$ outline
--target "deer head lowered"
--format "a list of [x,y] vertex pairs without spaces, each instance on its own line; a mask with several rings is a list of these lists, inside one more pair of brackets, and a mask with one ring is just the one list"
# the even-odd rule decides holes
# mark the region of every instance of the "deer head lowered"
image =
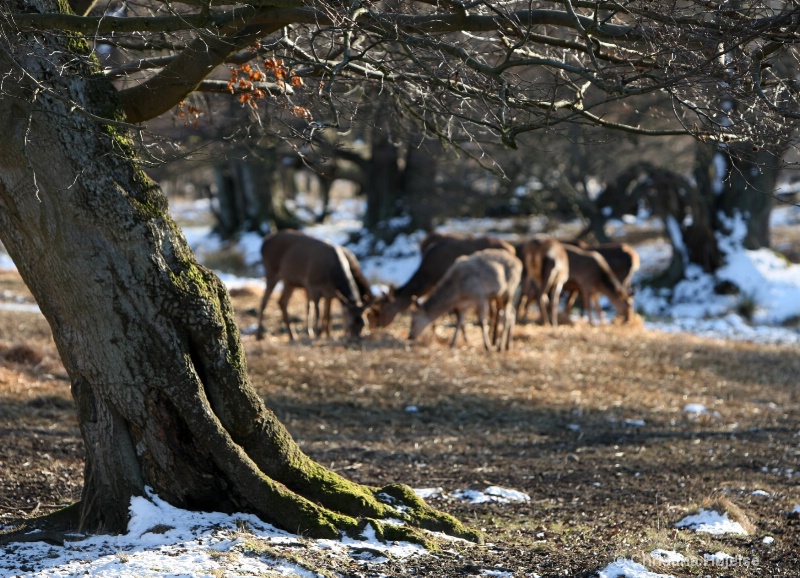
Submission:
[[371,299],[369,284],[365,280],[355,257],[348,251],[338,245],[314,238],[296,230],[283,230],[268,235],[264,238],[261,249],[266,278],[266,289],[259,309],[256,339],[263,339],[264,329],[262,321],[264,310],[277,283],[282,281],[284,288],[278,303],[291,340],[296,339],[296,334],[290,322],[287,305],[295,288],[304,288],[307,295],[307,330],[310,336],[320,335],[319,300],[325,299],[322,330],[329,333],[331,302],[335,297],[343,306],[345,332],[348,337],[358,338],[365,325],[364,312]]

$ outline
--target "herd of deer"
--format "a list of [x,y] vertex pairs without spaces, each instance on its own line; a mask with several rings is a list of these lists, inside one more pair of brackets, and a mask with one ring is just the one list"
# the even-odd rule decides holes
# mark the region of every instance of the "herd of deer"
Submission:
[[[307,294],[306,323],[309,336],[330,334],[331,302],[336,298],[342,305],[345,334],[357,339],[366,325],[372,328],[385,328],[403,311],[412,309],[410,339],[415,339],[440,316],[453,311],[456,316],[456,326],[450,347],[455,345],[460,331],[465,337],[464,314],[473,309],[477,310],[486,350],[490,350],[494,343],[498,350],[510,349],[515,321],[519,316],[525,317],[531,303],[537,302],[543,323],[557,327],[559,304],[563,293],[566,297],[566,309],[568,313],[579,295],[591,324],[593,310],[603,322],[598,295],[604,295],[614,307],[618,318],[627,323],[633,314],[631,278],[639,266],[639,255],[628,244],[606,244],[593,247],[563,242],[547,237],[536,237],[514,245],[493,237],[471,237],[432,233],[421,242],[422,259],[418,269],[404,285],[378,297],[374,297],[355,256],[345,248],[293,230],[284,230],[265,236],[261,249],[266,278],[266,289],[259,308],[256,339],[264,338],[263,313],[277,282],[284,283],[279,305],[291,340],[297,339],[288,312],[289,301],[295,288],[303,288]],[[324,306],[322,318],[319,311],[320,300]]]

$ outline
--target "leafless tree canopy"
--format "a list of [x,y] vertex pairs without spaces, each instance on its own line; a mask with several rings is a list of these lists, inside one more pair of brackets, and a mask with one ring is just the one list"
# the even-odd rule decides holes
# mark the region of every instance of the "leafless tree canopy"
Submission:
[[[703,0],[622,2],[582,1],[389,0],[385,2],[320,0],[260,0],[233,4],[188,0],[184,2],[111,2],[87,6],[85,0],[71,0],[75,14],[15,13],[10,2],[4,2],[2,26],[5,34],[32,28],[46,34],[81,33],[92,41],[84,58],[113,46],[116,61],[97,72],[117,80],[128,123],[139,123],[167,112],[196,91],[235,92],[247,104],[273,103],[307,123],[310,129],[327,126],[345,127],[367,95],[382,91],[391,94],[394,111],[423,123],[428,131],[450,138],[488,138],[514,147],[519,134],[567,122],[592,124],[643,134],[691,134],[703,139],[739,141],[755,148],[790,139],[799,115],[796,42],[800,39],[800,5],[796,2],[711,2]],[[656,93],[667,106],[648,106]]]

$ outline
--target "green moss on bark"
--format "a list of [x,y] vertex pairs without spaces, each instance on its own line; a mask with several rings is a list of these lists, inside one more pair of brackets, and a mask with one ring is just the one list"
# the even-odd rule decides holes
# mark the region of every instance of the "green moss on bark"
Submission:
[[402,512],[401,518],[412,525],[426,530],[443,533],[474,542],[483,543],[483,537],[481,533],[476,530],[467,527],[456,518],[446,513],[433,509],[417,495],[409,486],[401,484],[391,484],[377,490],[377,496],[388,496]]

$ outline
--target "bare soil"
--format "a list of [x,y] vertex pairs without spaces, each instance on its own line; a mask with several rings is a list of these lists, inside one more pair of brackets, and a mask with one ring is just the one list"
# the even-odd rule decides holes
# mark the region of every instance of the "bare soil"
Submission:
[[[268,308],[266,340],[258,342],[249,334],[260,295],[257,289],[233,294],[254,385],[310,456],[353,480],[373,486],[400,481],[417,488],[478,489],[494,485],[527,492],[531,502],[474,504],[450,498],[434,498],[430,503],[485,531],[486,544],[473,549],[447,548],[435,559],[387,563],[378,571],[385,576],[468,576],[489,570],[510,572],[517,576],[590,576],[620,556],[647,562],[651,570],[679,576],[797,576],[800,568],[799,515],[790,513],[800,502],[800,397],[797,392],[800,361],[795,348],[719,341],[649,331],[640,326],[591,326],[578,322],[554,330],[531,323],[517,326],[512,352],[485,354],[477,327],[468,328],[469,342],[449,349],[450,327],[446,322],[420,343],[407,342],[408,319],[405,315],[387,330],[367,335],[359,344],[343,341],[336,314],[332,339],[288,341],[273,301]],[[68,381],[43,318],[37,313],[0,310],[0,527],[69,504],[80,497],[83,450]],[[726,511],[750,530],[747,536],[704,534],[674,527],[676,522],[704,506]],[[0,272],[0,301],[32,301],[15,272]],[[657,549],[678,551],[693,562],[660,567],[646,555]],[[726,566],[704,565],[696,561],[721,550],[735,558]],[[689,403],[702,404],[709,410],[696,416],[683,410]],[[356,567],[344,575],[369,575]],[[293,301],[298,319],[304,303]]]

